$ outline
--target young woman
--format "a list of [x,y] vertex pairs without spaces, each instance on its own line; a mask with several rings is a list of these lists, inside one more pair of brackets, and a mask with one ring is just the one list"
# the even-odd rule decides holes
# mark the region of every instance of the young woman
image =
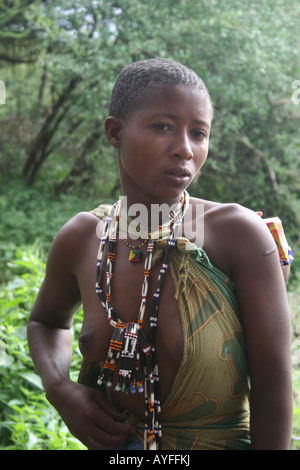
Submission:
[[[107,137],[117,154],[122,196],[113,207],[100,206],[94,212],[78,214],[59,231],[50,250],[45,278],[29,319],[28,336],[32,357],[42,378],[48,399],[61,415],[71,432],[90,449],[126,448],[128,444],[147,449],[285,449],[289,447],[292,418],[290,335],[290,319],[285,287],[276,246],[268,229],[258,215],[236,204],[223,204],[190,197],[186,190],[207,159],[213,111],[210,96],[203,82],[193,71],[178,63],[162,59],[151,59],[134,63],[122,71],[117,80],[111,97],[110,114],[105,123]],[[81,302],[84,309],[84,319],[79,342],[84,361],[80,384],[69,380],[69,368],[71,353],[70,329],[75,311]]]

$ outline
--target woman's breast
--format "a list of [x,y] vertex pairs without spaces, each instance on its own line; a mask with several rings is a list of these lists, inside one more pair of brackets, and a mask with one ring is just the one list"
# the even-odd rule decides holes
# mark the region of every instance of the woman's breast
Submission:
[[[183,338],[180,314],[177,300],[174,298],[175,290],[171,272],[167,271],[161,288],[158,315],[156,342],[162,402],[169,392],[171,388],[182,360],[183,350]],[[81,281],[81,288],[84,313],[84,319],[79,339],[79,346],[81,353],[86,360],[104,365],[113,331],[113,327],[109,324],[106,311],[95,291],[95,279],[84,276]],[[112,283],[111,303],[123,320],[137,322],[139,314],[143,276],[143,266],[138,267],[129,263],[127,258],[123,258],[125,262],[116,264]],[[144,416],[144,399],[136,395],[130,396],[115,392],[111,389],[109,393],[114,403],[120,408],[127,409]],[[146,335],[150,340],[150,316],[152,299],[155,291],[160,268],[159,264],[151,270],[148,293],[143,326]],[[105,290],[105,277],[103,276],[100,286]]]

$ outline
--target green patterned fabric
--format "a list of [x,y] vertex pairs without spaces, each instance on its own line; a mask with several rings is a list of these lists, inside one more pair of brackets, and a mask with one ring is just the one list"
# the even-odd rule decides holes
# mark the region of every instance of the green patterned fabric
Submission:
[[[230,279],[216,267],[212,266],[204,251],[198,248],[185,239],[179,239],[170,264],[171,271],[176,289],[175,296],[178,301],[180,310],[184,343],[183,358],[172,388],[162,407],[161,415],[163,450],[244,450],[250,449],[249,383],[243,330],[233,285]],[[144,423],[136,417],[128,415],[128,421],[136,425],[138,437],[143,440]]]
[[[249,389],[248,370],[243,330],[233,284],[229,278],[217,268],[212,266],[204,251],[198,248],[186,239],[180,238],[174,251],[169,268],[171,271],[175,287],[175,297],[178,301],[180,311],[183,336],[183,358],[172,388],[162,406],[161,419],[163,450],[195,450],[250,449]],[[128,414],[128,421],[136,425],[138,438],[143,442],[144,424],[139,418]],[[159,257],[166,241],[158,242],[155,259]]]
[[188,240],[182,239],[177,242],[177,249],[174,253],[170,267],[176,288],[175,296],[179,303],[184,341],[183,359],[170,393],[163,405],[161,417],[163,429],[163,449],[246,449],[250,447],[249,428],[249,383],[243,331],[233,285],[229,278],[210,263],[204,251],[191,244]]

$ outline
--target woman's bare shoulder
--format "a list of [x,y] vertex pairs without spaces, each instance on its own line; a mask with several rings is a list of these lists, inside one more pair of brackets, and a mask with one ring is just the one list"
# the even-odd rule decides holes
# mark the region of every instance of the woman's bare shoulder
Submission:
[[102,224],[102,220],[97,217],[94,213],[90,212],[85,212],[83,211],[76,214],[63,225],[57,233],[54,239],[60,238],[64,240],[69,239],[70,235],[72,239],[68,241],[79,241],[83,238],[87,237],[94,233],[96,228],[99,223]]
[[48,264],[54,262],[58,265],[72,266],[81,256],[86,247],[92,240],[99,239],[99,233],[102,227],[103,221],[90,212],[79,212],[66,222],[58,231],[54,237],[48,255]]
[[260,260],[267,253],[275,251],[276,246],[272,236],[265,223],[256,212],[239,204],[233,203],[221,203],[202,200],[198,200],[194,202],[198,204],[202,203],[204,208],[204,231],[205,235],[204,244],[212,259],[228,273],[232,273],[237,264],[242,267],[248,259],[253,259]]
[[235,232],[237,229],[247,231],[251,234],[251,230],[261,230],[266,233],[267,233],[265,224],[259,215],[254,211],[237,203],[223,203],[193,198],[195,199],[191,199],[192,204],[202,204],[205,218],[207,222],[213,225],[216,229],[224,231],[229,234]]

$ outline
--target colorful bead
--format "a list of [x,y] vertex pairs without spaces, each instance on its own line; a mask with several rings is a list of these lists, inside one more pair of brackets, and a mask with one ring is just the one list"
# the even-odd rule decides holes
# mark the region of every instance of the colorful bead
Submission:
[[130,252],[129,257],[129,261],[133,263],[136,263],[141,261],[142,257],[142,251],[137,249],[132,249]]
[[[122,199],[115,203],[111,212],[106,218],[98,252],[97,269],[96,292],[106,310],[109,322],[114,329],[106,361],[101,375],[98,379],[98,384],[112,385],[113,377],[119,363],[118,381],[115,390],[127,393],[143,392],[145,389],[145,429],[146,449],[156,450],[161,448],[161,438],[159,384],[159,377],[156,356],[156,345],[149,342],[142,328],[145,310],[152,259],[154,248],[154,240],[150,239],[144,240],[140,245],[134,246],[123,240],[130,249],[129,261],[136,262],[141,261],[141,247],[148,242],[147,252],[144,267],[144,275],[138,321],[125,323],[112,306],[110,302],[111,296],[111,285],[115,260],[118,229],[119,217]],[[161,269],[158,277],[157,284],[150,311],[150,325],[152,333],[151,337],[155,338],[155,332],[157,324],[159,300],[162,281],[169,264],[179,229],[188,205],[189,194],[185,191],[176,209],[170,216],[170,236]],[[104,248],[108,239],[108,245],[106,287],[106,293],[102,291],[100,284],[100,271]],[[145,370],[142,370],[139,358],[140,354],[144,354]],[[142,380],[144,374],[144,386]]]
[[122,241],[131,249],[129,255],[129,261],[135,263],[137,263],[141,261],[142,259],[142,251],[139,249],[143,246],[149,241],[149,236],[148,238],[138,245],[133,245],[129,243],[125,239],[121,238]]

